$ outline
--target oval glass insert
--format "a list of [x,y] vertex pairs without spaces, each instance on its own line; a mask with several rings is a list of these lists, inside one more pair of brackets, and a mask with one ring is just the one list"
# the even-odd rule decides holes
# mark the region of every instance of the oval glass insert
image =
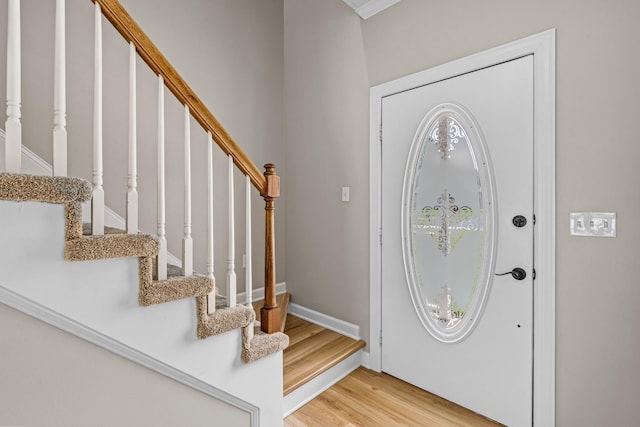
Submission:
[[496,234],[495,220],[496,214],[493,175],[487,148],[480,129],[470,113],[460,105],[445,103],[434,108],[424,117],[414,137],[405,171],[402,210],[402,231],[404,267],[413,304],[422,323],[432,336],[442,342],[457,342],[470,335],[480,319],[491,288],[494,266]]

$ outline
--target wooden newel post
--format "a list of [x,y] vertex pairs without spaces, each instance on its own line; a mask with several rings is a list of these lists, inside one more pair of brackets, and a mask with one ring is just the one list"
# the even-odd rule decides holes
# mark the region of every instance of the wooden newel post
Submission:
[[279,332],[281,327],[280,318],[280,311],[276,301],[276,276],[275,253],[275,199],[279,197],[280,193],[280,177],[275,173],[275,164],[266,164],[264,174],[267,184],[263,196],[266,204],[265,209],[266,228],[265,233],[265,296],[264,305],[261,309],[261,331],[269,334]]

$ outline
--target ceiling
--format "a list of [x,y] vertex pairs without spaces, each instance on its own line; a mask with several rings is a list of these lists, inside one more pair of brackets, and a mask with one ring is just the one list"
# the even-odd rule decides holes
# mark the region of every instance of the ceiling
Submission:
[[391,6],[400,1],[401,0],[342,0],[346,3],[363,19],[367,19],[372,16]]

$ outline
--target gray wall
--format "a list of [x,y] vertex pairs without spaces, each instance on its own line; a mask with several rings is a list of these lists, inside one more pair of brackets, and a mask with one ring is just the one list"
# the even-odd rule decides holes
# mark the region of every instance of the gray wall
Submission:
[[[282,182],[286,183],[284,142],[283,103],[283,0],[191,0],[178,2],[171,0],[124,0],[122,3],[177,70],[261,171],[265,163],[275,163]],[[197,266],[203,271],[205,263],[206,209],[204,203],[206,195],[206,163],[205,134],[199,131],[199,126],[192,121],[194,181],[194,195],[202,199],[194,208],[194,224],[200,232],[199,241],[194,243],[198,249]],[[216,274],[218,285],[224,289],[227,253],[226,199],[227,191],[227,165],[221,151],[215,153],[216,182],[215,195],[221,200],[216,205]],[[264,273],[264,202],[254,189],[252,200],[254,287],[263,287]],[[244,249],[244,177],[237,171],[235,175],[236,203],[236,267],[239,289],[243,289],[244,273],[241,260]],[[277,281],[284,281],[285,263],[285,201],[286,185],[284,183],[281,197],[276,203],[276,241]],[[183,129],[181,113],[176,111],[176,120],[172,125],[174,142],[181,141]],[[182,195],[182,170],[177,166],[173,175],[175,194]],[[180,195],[170,214],[178,225],[182,218]],[[173,250],[176,255],[180,253],[181,226],[174,230]],[[146,110],[152,114],[148,118],[151,129],[155,129],[155,103]],[[182,159],[181,145],[177,143],[173,158]],[[148,221],[149,229],[155,230],[153,221]],[[156,178],[149,176],[149,182],[154,183]]]
[[178,425],[201,426],[250,426],[249,414],[241,410],[136,364],[4,305],[0,303],[0,341],[3,345],[0,360],[0,425],[45,426],[174,426]]
[[[364,339],[369,340],[369,249],[368,140],[368,100],[369,86],[359,17],[341,1],[285,0],[285,98],[287,174],[287,272],[287,288],[291,293],[293,302],[359,325]],[[342,186],[351,186],[351,202],[341,203]]]
[[[557,28],[557,416],[558,426],[634,425],[640,414],[636,399],[640,392],[640,339],[635,327],[640,323],[640,289],[635,267],[640,230],[632,224],[640,205],[637,166],[640,148],[633,124],[638,113],[640,54],[636,46],[640,31],[635,22],[640,10],[638,2],[618,0],[606,3],[574,0],[527,2],[492,0],[485,2],[429,2],[421,0],[405,0],[364,22],[354,18],[342,1],[285,0],[285,85],[288,191],[287,218],[287,284],[295,302],[361,325],[368,341],[368,257],[368,87],[552,28]],[[616,211],[618,215],[618,238],[612,239],[568,237],[569,211]],[[339,200],[339,186],[350,183],[354,202],[345,206]]]

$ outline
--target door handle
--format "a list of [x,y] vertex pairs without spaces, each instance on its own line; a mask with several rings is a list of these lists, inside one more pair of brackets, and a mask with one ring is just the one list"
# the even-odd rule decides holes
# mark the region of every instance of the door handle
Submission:
[[514,279],[519,280],[523,280],[525,279],[527,275],[524,269],[517,267],[511,271],[503,273],[497,273],[494,275],[498,276],[502,276],[506,275],[511,274]]

